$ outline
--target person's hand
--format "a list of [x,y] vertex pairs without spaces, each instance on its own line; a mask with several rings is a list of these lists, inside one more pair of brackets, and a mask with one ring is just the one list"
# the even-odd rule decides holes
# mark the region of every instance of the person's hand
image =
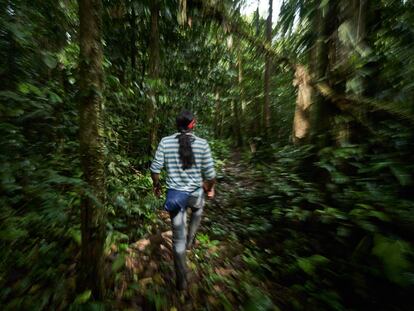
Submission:
[[210,191],[206,191],[207,199],[211,200],[214,199],[215,195],[215,193],[214,186]]
[[159,183],[155,185],[154,184],[153,189],[154,194],[157,198],[161,198],[160,197],[162,193],[162,188],[160,183]]
[[214,185],[215,181],[216,180],[212,180],[208,181],[204,181],[202,185],[203,187],[204,192],[206,193],[207,199],[212,200],[210,199],[214,199],[215,195]]

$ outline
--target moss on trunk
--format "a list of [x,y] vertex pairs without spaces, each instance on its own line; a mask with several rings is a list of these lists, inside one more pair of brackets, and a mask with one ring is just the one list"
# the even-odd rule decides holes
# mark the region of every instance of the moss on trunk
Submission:
[[88,186],[84,191],[81,201],[81,226],[82,236],[81,259],[77,285],[79,293],[91,289],[94,299],[101,300],[104,296],[105,291],[104,280],[104,259],[103,255],[105,236],[105,213],[104,209],[105,199],[104,148],[102,134],[103,130],[102,119],[103,59],[103,52],[101,40],[101,16],[102,4],[100,0],[79,0],[80,32],[80,126],[80,152],[83,177]]

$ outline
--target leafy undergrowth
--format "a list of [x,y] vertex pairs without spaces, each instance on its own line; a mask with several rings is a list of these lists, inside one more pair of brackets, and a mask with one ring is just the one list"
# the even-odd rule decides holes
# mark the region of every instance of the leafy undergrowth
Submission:
[[200,234],[196,248],[188,254],[189,279],[190,283],[188,290],[184,293],[179,293],[175,290],[173,261],[171,249],[171,231],[166,231],[161,234],[152,236],[132,244],[127,250],[124,259],[125,267],[116,286],[116,309],[171,310],[197,310],[201,309],[214,310],[228,310],[241,309],[258,310],[258,303],[266,310],[276,308],[266,293],[267,284],[255,276],[253,267],[243,245],[235,241],[210,240],[207,234]]
[[[374,308],[378,310],[408,310],[410,292],[412,288],[412,251],[407,238],[403,238],[402,233],[390,226],[390,219],[401,222],[393,210],[379,208],[387,205],[392,192],[383,193],[383,197],[358,197],[357,189],[332,192],[327,189],[322,190],[317,183],[306,182],[296,163],[306,163],[306,158],[312,152],[295,148],[287,148],[275,152],[275,160],[250,164],[242,163],[238,157],[234,157],[220,170],[217,199],[207,204],[196,246],[188,255],[188,264],[190,272],[190,286],[187,292],[180,294],[175,290],[171,235],[168,215],[160,211],[161,223],[156,234],[120,248],[112,249],[112,268],[115,272],[113,309],[122,310],[365,310]],[[330,168],[333,177],[327,179],[328,187],[343,186],[345,181],[339,177],[341,173],[333,164],[325,163],[323,156],[317,165]],[[346,185],[352,189],[371,186],[366,180],[359,185],[352,184],[366,177],[355,176]],[[355,156],[358,150],[351,150],[349,146],[346,150],[337,150],[336,158]],[[398,211],[403,211],[403,205],[409,202],[400,199]]]
[[[374,153],[369,154],[358,145],[321,151],[312,167],[306,167],[308,157],[314,157],[310,147],[300,148],[290,146],[266,152],[273,155],[271,159],[242,161],[237,153],[220,165],[218,173],[217,199],[207,203],[196,245],[188,255],[190,286],[187,292],[180,294],[175,290],[175,279],[171,246],[171,234],[168,213],[154,210],[162,203],[151,195],[149,175],[129,174],[130,165],[125,164],[124,171],[114,170],[110,179],[111,201],[106,245],[107,265],[106,269],[108,298],[103,304],[92,303],[90,290],[76,297],[75,286],[80,237],[78,226],[70,226],[58,242],[48,243],[46,238],[25,257],[17,251],[33,246],[23,237],[14,244],[14,256],[3,256],[3,265],[12,263],[14,258],[20,257],[7,276],[2,279],[1,297],[5,310],[44,310],[50,307],[59,310],[242,310],[409,310],[410,294],[413,290],[412,209],[412,198],[407,190],[412,183],[408,172],[413,166],[403,165],[400,159],[389,159],[385,161]],[[321,182],[307,181],[315,169],[319,169]],[[61,227],[41,227],[50,232]],[[59,240],[50,234],[43,234],[50,239]]]
[[240,194],[240,199],[246,211],[251,210],[256,223],[262,216],[262,233],[255,230],[251,232],[260,244],[257,254],[262,263],[269,265],[269,274],[280,284],[291,289],[295,297],[302,297],[297,301],[293,301],[290,307],[301,310],[409,310],[413,285],[413,264],[412,231],[407,229],[413,225],[411,214],[414,208],[412,197],[404,188],[413,184],[409,173],[413,164],[405,161],[411,156],[397,151],[386,159],[375,150],[378,146],[368,144],[326,148],[315,154],[311,146],[275,148],[266,149],[266,160],[254,159],[256,168],[253,174],[259,185],[253,192]]
[[218,195],[216,200],[207,204],[202,224],[194,249],[186,253],[189,270],[189,289],[184,293],[180,293],[175,290],[175,279],[172,250],[172,234],[169,228],[169,215],[165,212],[160,212],[159,217],[164,220],[157,233],[121,249],[114,247],[112,255],[112,266],[116,276],[114,281],[115,295],[113,308],[120,310],[246,310],[277,310],[281,307],[289,305],[294,301],[290,290],[279,285],[269,278],[271,267],[263,265],[256,240],[248,237],[250,231],[258,232],[263,219],[259,218],[257,222],[248,222],[249,214],[243,214],[243,208],[234,200],[243,189],[252,188],[251,172],[244,167],[232,164],[223,168],[220,183],[217,190]]

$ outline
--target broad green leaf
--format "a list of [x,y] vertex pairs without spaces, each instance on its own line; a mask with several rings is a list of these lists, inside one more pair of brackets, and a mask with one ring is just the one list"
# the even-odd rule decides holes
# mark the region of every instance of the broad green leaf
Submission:
[[11,241],[15,241],[19,239],[24,238],[28,235],[28,231],[22,228],[16,228],[8,227],[7,230],[4,230],[0,231],[0,239],[5,240]]
[[321,255],[317,254],[309,257],[303,258],[299,258],[297,261],[299,267],[306,273],[310,275],[313,275],[317,266],[326,264],[330,261],[329,259]]
[[113,272],[117,272],[120,269],[125,265],[125,256],[123,255],[119,255],[113,263],[112,266],[112,270]]
[[49,92],[50,99],[52,103],[62,103],[63,101],[61,97],[57,94],[53,92]]
[[320,3],[319,7],[322,8],[323,8],[328,5],[330,0],[322,0]]
[[72,238],[77,244],[78,245],[80,246],[81,244],[82,239],[81,238],[81,231],[77,229],[71,228],[68,232],[69,234]]
[[411,184],[412,184],[411,172],[406,171],[401,165],[391,165],[390,168],[393,174],[397,179],[402,186],[407,186]]
[[47,66],[51,69],[54,69],[57,65],[57,60],[54,56],[49,53],[45,53],[43,57],[43,60]]
[[408,260],[406,256],[410,253],[412,253],[412,249],[408,243],[402,240],[394,240],[379,234],[374,237],[374,246],[372,250],[372,254],[376,256],[383,262],[384,268],[385,273],[388,279],[398,284],[403,285],[407,284],[408,281],[405,274],[409,272],[412,265]]
[[87,290],[81,294],[78,295],[75,299],[74,304],[83,304],[87,302],[91,297],[91,290]]

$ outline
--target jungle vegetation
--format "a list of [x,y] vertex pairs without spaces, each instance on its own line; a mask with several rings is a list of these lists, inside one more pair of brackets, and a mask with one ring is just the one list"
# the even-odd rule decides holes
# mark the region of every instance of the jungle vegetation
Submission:
[[[299,0],[267,1],[268,13],[264,16],[257,10],[246,15],[243,6],[259,4],[254,0],[0,0],[0,305],[2,310],[408,310],[413,303],[414,277],[413,259],[414,217],[413,175],[414,169],[414,1],[405,0]],[[190,257],[190,265],[196,279],[185,296],[175,293],[167,221],[162,208],[163,200],[153,196],[149,166],[160,138],[174,132],[175,117],[184,107],[194,112],[197,118],[196,134],[209,140],[218,173],[217,198],[208,204],[195,251]],[[276,17],[275,5],[281,6]]]

